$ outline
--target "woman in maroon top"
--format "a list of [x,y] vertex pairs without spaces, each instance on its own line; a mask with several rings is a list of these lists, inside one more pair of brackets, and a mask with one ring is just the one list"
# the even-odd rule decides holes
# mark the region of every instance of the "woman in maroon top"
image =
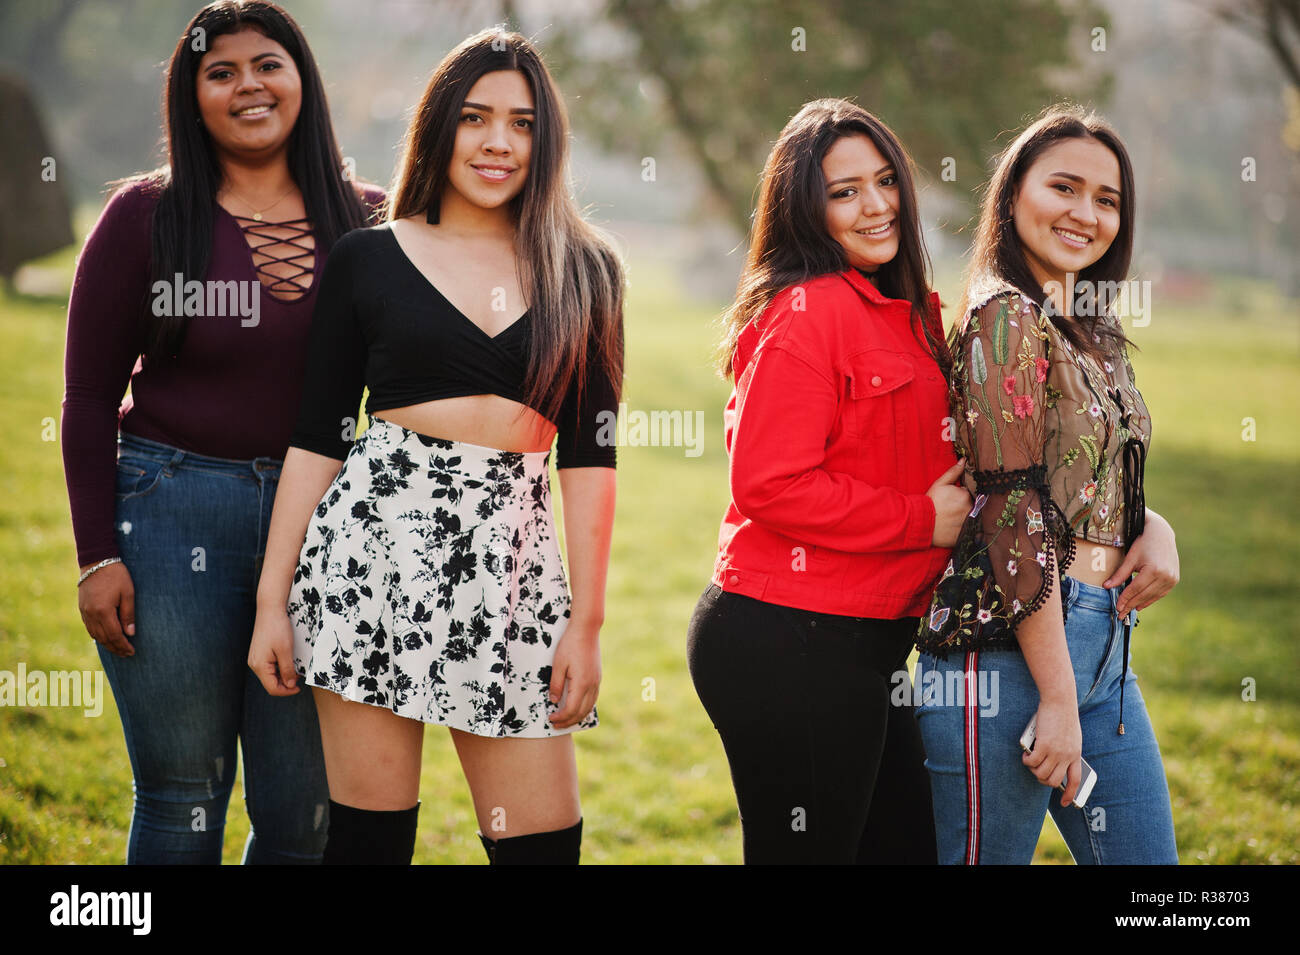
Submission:
[[689,623],[688,650],[691,678],[724,743],[740,808],[746,863],[934,863],[935,851],[929,784],[912,707],[906,662],[916,627],[970,504],[946,426],[946,363],[936,297],[930,292],[909,158],[893,133],[869,112],[842,99],[810,102],[787,124],[766,163],[751,244],[723,350],[723,368],[736,382],[725,416],[732,500],[722,523],[713,577]]
[[269,2],[223,0],[205,7],[189,24],[171,56],[164,98],[168,165],[130,181],[111,198],[80,255],[70,302],[65,362],[63,453],[78,555],[80,612],[99,649],[121,716],[136,787],[127,863],[218,863],[236,765],[235,740],[241,740],[247,805],[252,825],[244,862],[318,863],[327,831],[327,792],[317,720],[310,696],[278,700],[267,695],[244,666],[254,620],[256,588],[280,465],[295,422],[319,267],[333,241],[364,224],[384,199],[380,189],[355,187],[344,175],[318,70],[300,30],[287,13]]

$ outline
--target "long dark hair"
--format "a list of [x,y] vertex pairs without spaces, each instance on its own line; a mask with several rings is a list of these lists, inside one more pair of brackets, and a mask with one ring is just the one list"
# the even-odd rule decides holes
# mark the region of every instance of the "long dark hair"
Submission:
[[923,341],[948,377],[951,363],[942,335],[933,330],[929,291],[930,263],[921,232],[911,158],[889,126],[860,106],[840,98],[810,101],[787,123],[766,161],[745,264],[739,280],[736,300],[722,318],[726,331],[718,356],[718,369],[725,376],[731,376],[737,340],[746,324],[761,313],[780,290],[823,274],[841,272],[849,268],[847,253],[826,229],[826,183],[821,164],[827,152],[842,137],[865,134],[893,167],[899,183],[899,250],[891,261],[880,266],[872,278],[882,295],[911,302],[914,332],[919,325]]
[[[985,189],[959,314],[964,316],[979,288],[1010,284],[1043,308],[1049,319],[1075,347],[1097,358],[1117,357],[1125,345],[1132,345],[1118,322],[1108,321],[1111,302],[1096,299],[1096,289],[1127,280],[1132,254],[1136,201],[1134,177],[1129,154],[1115,130],[1096,114],[1077,105],[1057,104],[1049,107],[996,158],[994,174]],[[1048,296],[1031,271],[1015,228],[1013,213],[1015,194],[1029,168],[1046,149],[1065,139],[1095,139],[1114,153],[1120,169],[1120,226],[1106,253],[1077,275],[1071,318],[1064,317],[1046,304]]]
[[498,71],[518,71],[528,83],[535,103],[532,149],[524,187],[508,206],[517,224],[515,247],[531,315],[531,347],[525,387],[526,403],[554,421],[572,377],[585,380],[589,358],[600,365],[619,391],[621,387],[623,359],[622,313],[624,269],[608,238],[584,220],[568,189],[567,160],[569,127],[565,107],[552,78],[533,45],[520,34],[493,27],[468,37],[445,57],[433,73],[408,128],[391,193],[390,221],[417,214],[430,214],[436,223],[446,185],[462,107],[469,91],[483,74]]
[[[301,192],[307,217],[313,225],[317,256],[325,256],[334,242],[346,232],[365,225],[366,209],[344,176],[341,153],[334,137],[324,87],[312,53],[298,25],[286,11],[267,0],[217,0],[201,9],[182,32],[169,62],[163,100],[167,164],[151,172],[119,182],[147,181],[160,192],[152,222],[151,270],[154,280],[172,281],[175,274],[201,279],[206,274],[211,254],[214,199],[222,181],[221,168],[206,129],[200,125],[196,93],[198,67],[207,49],[194,50],[195,30],[202,29],[208,49],[215,37],[253,27],[284,48],[294,61],[301,80],[303,103],[288,142],[288,169]],[[179,352],[189,328],[190,316],[155,316],[150,309],[145,339],[145,362],[160,361]]]

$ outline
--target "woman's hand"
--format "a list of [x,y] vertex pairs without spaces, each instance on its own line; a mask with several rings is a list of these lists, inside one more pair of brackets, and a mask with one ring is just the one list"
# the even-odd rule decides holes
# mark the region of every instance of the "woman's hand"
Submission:
[[571,619],[557,645],[552,664],[550,699],[554,704],[565,698],[564,706],[549,717],[555,729],[563,729],[578,723],[592,711],[597,699],[601,675],[599,641],[600,623],[584,623]]
[[1179,561],[1174,532],[1170,524],[1154,511],[1147,509],[1144,532],[1133,542],[1118,569],[1102,586],[1109,589],[1123,584],[1135,570],[1137,575],[1122,592],[1117,601],[1116,611],[1122,616],[1133,610],[1144,609],[1170,592],[1179,580]]
[[[130,657],[136,653],[127,636],[135,636],[134,615],[134,591],[132,578],[124,563],[118,562],[103,567],[88,576],[78,588],[78,604],[83,622],[90,636],[109,651],[121,657]],[[82,572],[88,569],[93,563],[80,568]]]
[[291,696],[301,691],[297,684],[298,676],[293,664],[293,629],[287,611],[258,605],[254,629],[247,662],[268,693],[273,696]]
[[963,458],[937,478],[925,494],[934,502],[936,514],[932,543],[935,547],[951,548],[955,545],[961,529],[973,506],[973,499],[964,486],[959,483],[967,462]]
[[1081,759],[1082,736],[1076,701],[1071,697],[1060,701],[1042,700],[1037,710],[1036,737],[1032,751],[1022,754],[1022,761],[1042,784],[1057,787],[1069,779],[1060,805],[1069,805],[1077,792],[1081,778]]

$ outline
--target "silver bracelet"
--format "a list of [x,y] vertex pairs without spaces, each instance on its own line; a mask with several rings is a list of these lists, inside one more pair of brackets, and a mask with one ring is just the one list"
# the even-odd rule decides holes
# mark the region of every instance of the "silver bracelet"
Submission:
[[102,560],[82,573],[78,581],[78,587],[89,576],[98,570],[111,564],[121,562],[123,558],[117,557],[113,557]]

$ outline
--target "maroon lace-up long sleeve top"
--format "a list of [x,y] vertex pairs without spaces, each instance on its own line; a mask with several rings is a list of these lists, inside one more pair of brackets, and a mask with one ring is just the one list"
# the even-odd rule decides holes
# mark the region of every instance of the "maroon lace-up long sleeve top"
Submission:
[[[313,260],[299,256],[305,272],[287,285],[257,271],[267,256],[253,250],[267,241],[253,220],[238,220],[215,202],[212,247],[206,282],[262,282],[257,324],[238,314],[195,316],[176,359],[145,368],[140,358],[151,301],[151,219],[158,196],[157,185],[136,181],[113,194],[90,234],[78,260],[69,306],[64,366],[65,382],[62,422],[62,450],[79,566],[118,555],[113,528],[117,430],[203,454],[230,459],[283,458],[296,422],[316,292],[328,249],[316,248]],[[385,198],[379,187],[361,186],[365,205],[372,214]],[[310,234],[310,224],[297,220],[302,232]]]

